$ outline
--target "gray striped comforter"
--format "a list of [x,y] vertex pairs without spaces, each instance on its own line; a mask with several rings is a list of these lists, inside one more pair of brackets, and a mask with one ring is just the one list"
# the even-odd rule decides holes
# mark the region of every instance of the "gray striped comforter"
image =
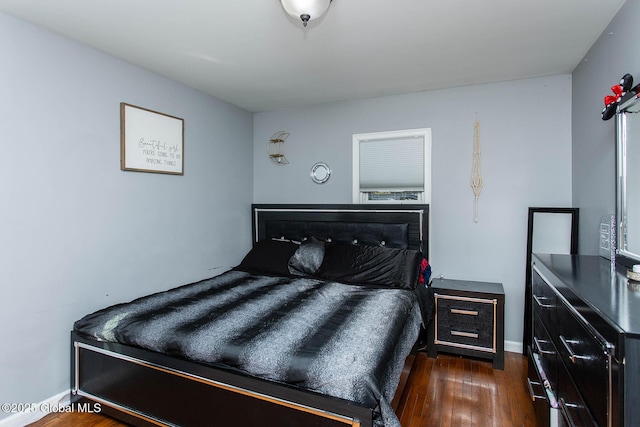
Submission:
[[263,276],[234,270],[213,278],[110,307],[86,316],[75,323],[74,329],[84,336],[103,341],[117,342],[208,364],[229,366],[260,377],[360,403],[375,409],[377,426],[400,426],[389,404],[396,389],[404,361],[417,337],[421,320],[416,294],[407,290],[349,285],[309,278]]

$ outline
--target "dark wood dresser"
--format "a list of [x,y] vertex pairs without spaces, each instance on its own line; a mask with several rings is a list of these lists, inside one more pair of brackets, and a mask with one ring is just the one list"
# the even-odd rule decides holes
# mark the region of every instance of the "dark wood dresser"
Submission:
[[495,369],[504,369],[504,292],[502,284],[497,283],[444,279],[434,279],[430,285],[434,293],[435,307],[434,317],[428,328],[428,340],[427,351],[429,357],[436,357],[439,351],[483,358],[487,358],[492,360]]
[[628,283],[625,266],[616,266],[612,269],[610,261],[598,256],[534,254],[532,261],[532,297],[531,301],[532,325],[532,343],[528,349],[529,363],[529,388],[541,426],[565,425],[570,426],[637,426],[640,419],[640,288]]

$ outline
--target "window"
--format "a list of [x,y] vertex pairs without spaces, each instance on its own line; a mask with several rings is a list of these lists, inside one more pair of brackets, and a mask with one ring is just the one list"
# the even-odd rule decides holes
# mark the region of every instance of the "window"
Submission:
[[429,204],[431,195],[431,132],[430,128],[359,134],[353,134],[353,203],[414,203]]

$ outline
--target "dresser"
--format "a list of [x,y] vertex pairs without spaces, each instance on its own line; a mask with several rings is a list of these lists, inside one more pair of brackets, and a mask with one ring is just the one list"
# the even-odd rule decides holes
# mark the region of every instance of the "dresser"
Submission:
[[496,369],[504,369],[504,292],[502,284],[497,283],[444,279],[439,278],[432,281],[431,286],[434,296],[435,307],[433,319],[427,329],[428,333],[427,352],[429,357],[437,357],[437,352],[444,352],[490,359]]
[[610,261],[598,256],[534,254],[532,261],[532,297],[530,301],[532,317],[532,341],[527,351],[529,360],[528,381],[529,389],[541,426],[636,426],[640,419],[640,289],[628,283],[624,266],[616,266],[612,269]]

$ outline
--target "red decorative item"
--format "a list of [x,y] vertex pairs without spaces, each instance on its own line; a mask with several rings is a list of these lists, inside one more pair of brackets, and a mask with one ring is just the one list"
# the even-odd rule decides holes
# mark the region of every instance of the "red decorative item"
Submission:
[[[633,83],[633,77],[629,74],[625,74],[621,79],[619,84],[611,87],[611,89],[614,95],[608,95],[604,97],[604,101],[605,107],[602,112],[601,116],[603,120],[608,120],[616,114],[618,105],[619,102],[626,92],[630,90]],[[637,86],[633,89],[634,93],[638,93],[634,90],[639,87]]]
[[607,106],[615,102],[619,102],[622,96],[625,92],[622,86],[620,85],[616,85],[611,87],[611,89],[614,94],[615,95],[608,95],[604,97],[604,102],[605,106]]
[[604,97],[604,102],[605,106],[606,106],[615,102],[618,102],[620,97],[608,95]]

